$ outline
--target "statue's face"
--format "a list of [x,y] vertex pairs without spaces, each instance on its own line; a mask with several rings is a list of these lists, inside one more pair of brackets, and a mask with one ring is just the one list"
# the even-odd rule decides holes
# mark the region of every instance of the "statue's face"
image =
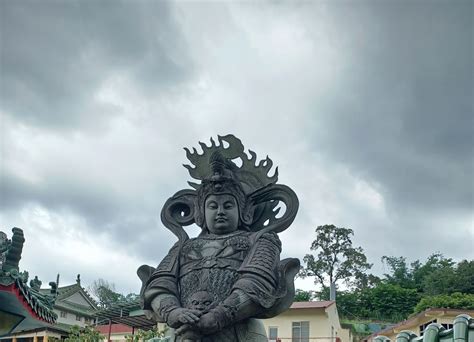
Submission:
[[212,195],[208,196],[205,202],[205,218],[207,227],[211,233],[220,235],[233,232],[237,230],[239,221],[239,210],[237,202],[234,196],[227,194],[222,194],[220,195]]

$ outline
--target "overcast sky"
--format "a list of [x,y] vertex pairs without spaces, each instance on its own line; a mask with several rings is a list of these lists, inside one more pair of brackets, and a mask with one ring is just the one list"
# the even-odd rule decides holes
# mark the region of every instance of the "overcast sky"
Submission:
[[[142,263],[156,266],[177,239],[159,222],[159,212],[166,199],[186,186],[190,177],[182,164],[187,162],[183,147],[192,147],[212,137],[233,133],[262,159],[268,154],[279,168],[280,182],[293,188],[300,198],[300,209],[294,224],[280,236],[284,245],[283,257],[302,257],[308,252],[317,225],[330,224],[354,229],[354,245],[363,247],[376,275],[385,272],[380,260],[383,255],[405,256],[409,262],[440,252],[457,260],[474,258],[473,195],[473,5],[471,1],[286,1],[262,2],[54,1],[1,0],[0,4],[1,52],[1,127],[1,196],[0,229],[10,235],[12,226],[23,228],[26,239],[20,266],[47,283],[61,274],[61,285],[72,283],[79,272],[85,286],[100,277],[113,282],[119,292],[138,292],[140,284],[135,272]],[[312,281],[298,281],[297,286],[309,289]]]

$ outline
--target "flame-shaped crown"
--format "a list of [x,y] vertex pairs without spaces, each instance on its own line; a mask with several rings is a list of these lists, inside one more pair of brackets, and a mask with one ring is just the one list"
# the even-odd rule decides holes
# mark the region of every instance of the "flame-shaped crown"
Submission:
[[[249,150],[250,158],[244,151],[244,147],[241,140],[230,134],[225,136],[218,136],[218,145],[211,136],[211,145],[209,146],[202,142],[199,142],[203,152],[200,154],[194,147],[192,152],[187,148],[185,148],[187,157],[193,166],[189,165],[184,165],[188,170],[192,178],[203,181],[213,176],[213,168],[219,167],[223,163],[222,159],[224,159],[226,168],[232,172],[234,179],[240,183],[244,191],[249,194],[269,184],[277,183],[278,177],[278,168],[276,168],[274,174],[270,177],[269,172],[273,165],[272,161],[268,156],[257,164],[257,157],[255,152]],[[192,182],[188,182],[193,188],[198,189],[200,185]],[[241,165],[237,166],[232,160],[241,160]]]

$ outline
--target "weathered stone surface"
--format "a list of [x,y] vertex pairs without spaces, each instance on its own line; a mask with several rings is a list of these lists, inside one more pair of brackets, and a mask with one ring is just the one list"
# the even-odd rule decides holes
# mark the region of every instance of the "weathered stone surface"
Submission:
[[[298,207],[298,197],[288,186],[276,184],[279,175],[277,170],[270,177],[269,172],[273,163],[269,158],[258,163],[255,152],[249,151],[250,157],[245,153],[241,141],[232,135],[218,137],[217,145],[211,138],[211,146],[200,143],[203,152],[185,150],[192,165],[187,165],[190,175],[201,183],[188,183],[194,188],[179,191],[166,202],[161,213],[162,223],[179,239],[156,268],[144,265],[137,272],[143,283],[141,294],[143,308],[149,316],[172,327],[174,341],[267,341],[266,334],[258,318],[272,317],[287,309],[291,305],[294,295],[294,278],[299,269],[299,260],[292,258],[280,260],[281,243],[277,234],[288,228],[295,218]],[[183,227],[196,223],[202,230],[198,237],[190,238]],[[279,202],[284,203],[286,209],[283,215],[277,215]],[[239,164],[233,163],[236,158],[240,160]]]

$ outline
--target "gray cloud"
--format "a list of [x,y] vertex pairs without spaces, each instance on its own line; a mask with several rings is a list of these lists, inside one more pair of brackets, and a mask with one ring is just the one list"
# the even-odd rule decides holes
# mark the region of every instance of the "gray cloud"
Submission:
[[192,63],[187,54],[185,43],[173,16],[169,2],[119,2],[105,1],[98,3],[90,1],[74,1],[66,3],[54,1],[43,2],[25,1],[3,1],[1,5],[2,11],[2,80],[1,84],[2,106],[5,112],[31,124],[46,127],[78,128],[84,125],[92,128],[103,125],[112,116],[117,114],[117,109],[103,104],[94,96],[108,78],[123,74],[141,91],[153,95],[173,87],[189,78],[192,73]]
[[345,19],[344,29],[336,39],[340,48],[349,53],[351,62],[345,68],[344,84],[336,86],[324,101],[324,107],[315,109],[324,115],[317,117],[316,129],[319,134],[314,134],[315,145],[332,159],[350,165],[352,171],[379,184],[392,205],[399,206],[401,211],[414,206],[415,210],[427,209],[471,211],[473,206],[473,130],[474,126],[472,92],[473,88],[472,69],[472,19],[471,12],[472,4],[460,1],[448,4],[441,2],[425,6],[426,3],[380,3],[369,6],[349,6],[339,15]]
[[[181,164],[186,162],[182,148],[219,134],[234,133],[262,158],[268,153],[280,170],[280,181],[293,187],[301,199],[300,212],[293,226],[282,235],[286,256],[302,257],[308,250],[315,226],[330,223],[355,229],[354,242],[365,249],[370,261],[377,263],[383,254],[404,255],[411,259],[424,258],[436,250],[456,258],[471,257],[473,192],[472,117],[472,4],[468,2],[353,3],[203,4],[156,2],[21,2],[5,1],[0,4],[2,16],[1,102],[2,160],[0,221],[3,229],[22,225],[36,243],[22,260],[25,268],[31,267],[53,278],[56,271],[41,265],[34,252],[47,242],[43,237],[54,233],[56,248],[43,258],[65,273],[70,260],[60,241],[69,248],[83,248],[92,255],[76,262],[85,280],[107,276],[121,289],[134,289],[138,283],[132,274],[141,263],[156,264],[176,239],[159,223],[159,212],[167,197],[187,186],[188,174]],[[94,263],[93,257],[125,265],[119,274]]]

